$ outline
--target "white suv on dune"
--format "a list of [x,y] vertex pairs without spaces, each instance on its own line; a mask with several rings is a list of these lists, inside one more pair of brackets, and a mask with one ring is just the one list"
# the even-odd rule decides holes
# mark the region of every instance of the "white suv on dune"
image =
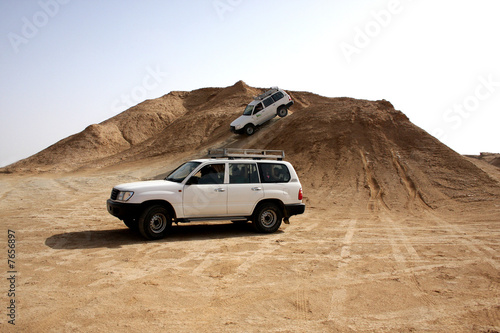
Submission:
[[284,91],[276,87],[274,87],[266,92],[254,98],[254,100],[246,106],[242,116],[233,121],[230,125],[230,129],[233,133],[252,135],[257,127],[278,115],[280,117],[284,117],[288,114],[288,110],[294,103],[289,95]]
[[213,220],[252,221],[254,227],[258,232],[269,233],[278,231],[283,219],[287,224],[291,216],[305,212],[305,206],[302,202],[302,188],[295,170],[289,162],[283,161],[284,152],[280,151],[237,149],[217,149],[209,151],[210,158],[190,161],[181,165],[163,180],[147,181],[124,184],[114,187],[111,193],[111,198],[107,200],[107,209],[110,214],[119,218],[130,228],[139,231],[146,239],[160,239],[167,235],[172,223]]

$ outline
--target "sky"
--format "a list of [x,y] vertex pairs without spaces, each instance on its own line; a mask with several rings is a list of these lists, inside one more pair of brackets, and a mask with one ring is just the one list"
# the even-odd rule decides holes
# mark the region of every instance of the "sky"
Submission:
[[411,121],[461,154],[500,153],[500,46],[498,35],[500,31],[500,0],[343,0],[266,0],[136,0],[0,0],[0,167],[34,154],[64,138],[83,130],[89,125],[101,122],[145,100],[160,97],[172,91],[187,91],[207,87],[228,87],[241,80],[254,87],[278,86],[286,90],[311,92],[330,97],[349,97],[372,100],[386,99],[409,117]]

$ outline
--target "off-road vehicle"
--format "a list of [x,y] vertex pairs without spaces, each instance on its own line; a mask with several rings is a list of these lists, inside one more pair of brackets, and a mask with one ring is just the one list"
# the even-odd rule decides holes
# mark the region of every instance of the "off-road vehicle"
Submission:
[[256,231],[269,234],[278,230],[283,220],[288,223],[291,216],[305,212],[305,206],[302,202],[302,188],[295,170],[289,162],[283,161],[284,151],[236,149],[217,149],[209,151],[209,158],[193,160],[183,164],[173,171],[163,180],[144,181],[119,185],[112,189],[111,198],[107,200],[107,209],[110,214],[119,218],[130,228],[139,231],[146,239],[160,239],[167,235],[172,223],[214,220],[230,220],[234,222],[244,222],[251,221]]
[[277,116],[284,117],[288,114],[288,110],[294,103],[289,95],[284,91],[276,87],[274,87],[264,93],[254,98],[254,100],[247,105],[242,115],[230,124],[230,130],[235,133],[242,134],[252,135],[257,127]]

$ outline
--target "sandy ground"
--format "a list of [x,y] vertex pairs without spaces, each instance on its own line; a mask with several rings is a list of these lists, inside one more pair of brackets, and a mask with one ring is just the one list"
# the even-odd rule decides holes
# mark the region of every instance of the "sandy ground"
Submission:
[[[105,202],[113,185],[146,177],[141,171],[104,171],[66,175],[42,175],[32,176],[0,175],[0,205],[3,279],[0,285],[1,331],[48,332],[375,332],[500,332],[500,202],[487,202],[464,206],[452,205],[441,210],[423,209],[395,212],[354,199],[348,204],[329,209],[308,207],[306,214],[292,218],[290,225],[283,225],[277,233],[266,235],[254,233],[251,225],[236,225],[229,222],[174,225],[172,236],[160,241],[148,242],[128,230],[123,223],[106,213]],[[10,228],[16,235],[15,326],[8,324],[7,308],[12,297],[8,296],[7,236]]]

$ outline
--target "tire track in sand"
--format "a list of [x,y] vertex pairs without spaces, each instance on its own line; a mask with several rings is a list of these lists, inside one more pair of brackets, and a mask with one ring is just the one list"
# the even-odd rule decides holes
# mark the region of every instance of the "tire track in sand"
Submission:
[[492,258],[498,257],[499,255],[498,251],[495,250],[478,239],[477,239],[472,236],[468,235],[468,233],[458,225],[450,223],[430,211],[426,211],[425,214],[433,221],[439,225],[443,226],[450,234],[461,235],[458,239],[463,245],[473,252],[477,254],[480,259],[488,263],[498,271],[500,271],[500,262]]
[[[500,331],[500,304],[497,304],[496,306],[488,308],[487,311],[487,316],[489,320],[494,327],[495,330]],[[497,295],[500,299],[500,283],[496,282],[497,281],[492,281],[489,287],[489,290],[492,295]]]
[[295,295],[294,305],[296,309],[296,318],[299,320],[308,320],[309,314],[312,312],[308,295],[308,292],[305,286],[309,285],[308,284],[308,277],[305,272],[301,271],[302,272],[298,272],[298,285],[296,290]]
[[[422,287],[417,277],[414,267],[410,266],[408,262],[417,262],[421,261],[420,257],[410,241],[399,224],[395,222],[388,212],[382,212],[378,217],[383,222],[391,227],[392,232],[388,234],[389,241],[391,246],[394,258],[398,267],[398,271],[402,275],[398,278],[405,280],[406,279],[417,291],[416,295],[428,306],[435,305],[435,303],[431,297]],[[400,249],[404,247],[404,251]]]
[[389,209],[387,205],[384,200],[384,189],[380,185],[374,174],[373,165],[374,162],[368,158],[368,153],[363,152],[363,150],[359,150],[362,159],[365,176],[365,180],[369,188],[370,194],[368,205],[369,210],[373,211],[377,211],[381,209]]
[[[353,240],[356,230],[357,220],[353,219],[354,220],[349,220],[344,238],[342,242],[342,246],[340,250],[340,261],[338,265],[337,275],[337,279],[341,280],[349,278],[344,267],[348,266],[352,259],[351,254],[351,248]],[[347,299],[347,292],[346,285],[342,285],[342,288],[333,290],[332,293],[330,303],[330,309],[328,317],[328,320],[333,321],[339,321],[343,314],[345,309],[344,304]]]

